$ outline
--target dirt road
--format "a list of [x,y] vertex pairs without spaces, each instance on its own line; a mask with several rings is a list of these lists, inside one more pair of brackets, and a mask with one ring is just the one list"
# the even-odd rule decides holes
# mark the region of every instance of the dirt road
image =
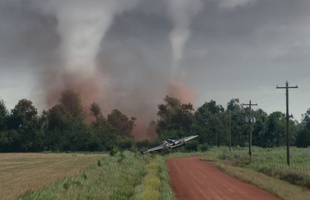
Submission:
[[190,157],[188,158],[184,158],[170,159],[166,161],[167,165],[169,169],[169,174],[172,186],[177,199],[180,200],[281,200],[276,196],[258,188],[255,186],[242,182],[237,179],[226,174],[208,162],[199,160],[199,157]]

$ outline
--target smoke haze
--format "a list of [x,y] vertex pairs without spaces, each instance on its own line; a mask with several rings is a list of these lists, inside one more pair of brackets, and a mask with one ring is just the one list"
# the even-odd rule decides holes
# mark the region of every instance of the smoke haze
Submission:
[[231,98],[240,98],[240,102],[246,102],[250,99],[268,112],[286,109],[280,102],[284,95],[275,90],[275,86],[284,84],[286,80],[299,86],[299,93],[291,95],[291,110],[297,118],[310,107],[305,96],[309,92],[310,30],[308,25],[310,0],[176,0],[44,0],[0,0],[0,98],[5,100],[9,109],[13,108],[19,99],[26,98],[31,99],[40,110],[47,109],[56,104],[63,90],[70,88],[80,93],[86,112],[92,102],[98,103],[105,115],[115,108],[126,114],[137,118],[137,130],[145,130],[151,120],[157,119],[157,105],[163,103],[163,98],[168,95],[178,98],[184,103],[192,102],[196,107],[212,99],[224,106]]
[[[55,15],[58,21],[57,30],[61,41],[59,45],[58,53],[61,58],[63,69],[53,72],[53,84],[49,81],[45,83],[47,105],[51,106],[56,103],[62,91],[68,88],[72,88],[80,93],[82,100],[84,109],[86,114],[91,103],[98,102],[106,113],[110,108],[118,108],[124,112],[137,117],[139,126],[136,129],[137,131],[146,130],[149,122],[155,118],[156,108],[150,108],[157,104],[150,101],[157,98],[158,94],[163,87],[153,88],[152,94],[147,94],[148,88],[139,86],[134,83],[129,84],[124,93],[124,82],[119,87],[119,83],[113,83],[113,74],[106,70],[108,62],[98,63],[96,58],[100,50],[100,45],[105,45],[104,41],[106,32],[108,31],[116,15],[120,15],[127,10],[133,9],[136,5],[138,1],[117,1],[113,0],[99,1],[98,0],[90,1],[70,1],[51,0],[40,5],[44,13]],[[170,36],[172,47],[173,60],[172,67],[172,77],[177,80],[177,74],[185,43],[190,36],[189,25],[192,16],[200,6],[199,1],[189,4],[184,1],[171,1],[169,11],[171,14],[173,23],[175,27]],[[169,95],[181,99],[181,101],[193,101],[193,93],[189,87],[180,82],[172,82],[167,88]],[[124,68],[121,73],[128,74]],[[137,82],[137,77],[134,77],[134,82]],[[162,98],[165,95],[159,94]]]

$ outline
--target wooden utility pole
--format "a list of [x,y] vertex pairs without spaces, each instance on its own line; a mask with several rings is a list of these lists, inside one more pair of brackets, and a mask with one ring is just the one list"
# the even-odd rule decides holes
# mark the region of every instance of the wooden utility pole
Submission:
[[251,125],[252,115],[252,111],[251,106],[257,106],[257,104],[252,104],[250,99],[249,104],[243,104],[241,105],[249,106],[249,118],[248,116],[249,120],[248,118],[249,122],[249,130],[248,137],[249,149],[249,153],[248,151],[250,158],[252,155],[252,138]]
[[218,137],[217,128],[217,124],[216,122],[215,129],[215,146],[218,147],[219,147],[218,142]]
[[231,113],[229,110],[229,131],[230,135],[229,146],[229,150],[231,154],[232,137],[232,133],[231,120]]
[[280,89],[286,89],[286,128],[287,150],[287,165],[290,166],[290,150],[289,152],[290,147],[290,143],[289,128],[289,89],[294,88],[298,88],[298,85],[289,87],[289,84],[287,80],[286,82],[286,86],[284,87],[278,87],[278,86],[275,88]]

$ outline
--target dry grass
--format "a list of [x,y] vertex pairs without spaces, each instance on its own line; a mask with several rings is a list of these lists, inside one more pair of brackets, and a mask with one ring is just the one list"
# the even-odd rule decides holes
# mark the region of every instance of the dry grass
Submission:
[[70,154],[72,153],[65,154],[61,153],[57,154],[53,153],[8,153],[6,154],[0,154],[0,200],[7,200],[14,199],[27,190],[38,190],[47,186],[64,177],[75,175],[82,169],[97,161],[97,159],[102,158],[103,154]]

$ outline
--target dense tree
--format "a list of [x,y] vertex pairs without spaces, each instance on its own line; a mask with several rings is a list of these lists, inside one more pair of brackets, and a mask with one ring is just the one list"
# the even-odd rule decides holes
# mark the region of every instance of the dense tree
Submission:
[[[158,106],[159,112],[158,110],[157,114],[159,118],[157,122],[157,126],[156,130],[159,135],[163,137],[161,138],[166,138],[167,132],[168,131],[173,130],[172,132],[176,133],[176,135],[171,136],[174,137],[182,137],[187,135],[190,133],[192,124],[194,119],[193,116],[193,112],[194,110],[192,104],[181,104],[180,100],[177,99],[172,97],[166,96],[164,99],[165,103]],[[173,131],[177,129],[177,132]]]
[[88,127],[79,118],[75,118],[63,104],[59,104],[52,107],[47,113],[47,117],[48,123],[46,133],[46,146],[47,150],[58,151],[75,151],[82,150],[87,148],[87,144],[90,135]]
[[178,108],[179,109],[181,107],[181,103],[178,99],[167,96],[164,98],[165,104],[161,104],[158,106],[159,112],[158,110],[157,114],[159,118],[157,122],[157,132],[160,134],[164,131],[168,129],[173,126],[173,122]]
[[94,121],[93,125],[98,126],[104,124],[105,120],[102,114],[100,106],[96,103],[93,103],[90,107],[90,111],[93,117],[94,115],[95,119],[95,123]]
[[46,113],[48,122],[48,128],[49,130],[60,129],[65,129],[68,123],[67,121],[69,121],[71,117],[65,108],[64,105],[60,104],[58,104],[54,106]]
[[226,110],[228,111],[238,113],[236,112],[241,112],[242,109],[238,98],[234,98],[232,99],[227,103],[227,107]]
[[108,150],[109,151],[113,149],[113,148],[116,144],[117,128],[113,126],[106,120],[102,114],[101,109],[98,104],[94,103],[90,106],[90,111],[93,116],[94,116],[95,120],[92,124],[91,130],[91,134],[88,145],[87,150],[92,151],[104,151]]
[[305,114],[302,115],[302,121],[301,123],[302,127],[307,129],[310,130],[310,109],[308,109]]
[[70,118],[72,118],[67,112],[63,104],[59,104],[54,106],[53,106],[50,110],[46,112],[47,125],[46,130],[46,150],[57,151],[58,151],[62,150],[65,145],[66,141],[65,139],[64,130],[68,129]]
[[136,118],[132,117],[130,119],[124,114],[117,109],[114,109],[107,117],[107,122],[109,123],[117,129],[117,135],[127,137],[133,137],[132,132],[135,125]]
[[69,89],[62,92],[60,100],[60,102],[68,112],[70,114],[75,118],[79,118],[83,119],[83,109],[79,93],[74,92],[72,89]]
[[0,151],[3,152],[24,152],[26,151],[24,147],[24,142],[22,139],[21,134],[19,134],[16,130],[12,129],[13,130],[6,130],[1,132],[0,137]]
[[310,146],[310,131],[309,129],[305,129],[305,128],[301,130],[300,130],[297,135],[296,144],[297,147],[302,147],[306,148]]
[[87,145],[89,141],[90,136],[90,132],[88,127],[83,121],[83,110],[79,94],[70,89],[71,90],[66,90],[61,94],[60,103],[54,106],[46,112],[46,117],[47,121],[46,136],[46,149],[56,151],[74,151],[83,150],[87,149]]
[[239,145],[240,146],[245,146],[248,141],[248,128],[249,128],[248,124],[245,119],[246,119],[247,114],[244,112],[240,112],[236,113],[234,112],[232,113],[231,114],[231,123],[232,141],[232,145],[235,146]]
[[35,108],[30,100],[22,99],[18,103],[11,112],[10,116],[7,123],[9,130],[15,130],[19,136],[13,138],[18,138],[22,141],[22,145],[19,147],[15,146],[11,148],[15,151],[37,151],[42,150],[42,143],[41,139],[43,134],[40,129],[39,119],[37,113],[37,109]]
[[18,103],[12,111],[12,113],[10,123],[9,123],[11,128],[19,128],[26,125],[27,122],[32,121],[37,119],[37,109],[35,108],[30,100],[23,99],[18,102]]
[[9,142],[8,138],[8,134],[6,130],[6,124],[8,116],[8,112],[6,108],[5,104],[3,100],[0,100],[0,152],[6,152],[6,151],[8,148]]
[[224,109],[221,105],[217,105],[215,101],[211,100],[210,102],[206,102],[200,107],[199,107],[195,113],[195,117],[196,121],[194,128],[196,133],[200,135],[200,142],[203,143],[208,142],[206,143],[214,145],[218,146],[227,142],[227,133],[228,129],[227,128],[228,122],[226,113],[224,113]]
[[88,144],[87,149],[89,151],[110,151],[116,146],[117,134],[117,129],[108,123],[103,124],[105,125],[96,126],[92,127]]
[[265,125],[265,123],[268,117],[268,114],[261,109],[259,109],[254,112],[253,111],[254,120],[255,118],[255,123],[253,124],[252,139],[253,142],[251,143],[255,146],[262,146],[266,145],[263,143],[265,142],[263,138],[264,131]]
[[[82,103],[79,94],[71,90],[67,90],[62,93],[59,103],[43,113],[39,116],[36,108],[30,100],[23,99],[9,112],[6,108],[3,100],[0,101],[0,152],[23,152],[49,150],[54,151],[110,151],[116,147],[120,150],[129,149],[135,150],[137,147],[143,149],[160,144],[162,140],[169,138],[180,138],[189,135],[199,134],[198,138],[187,146],[179,149],[186,150],[208,149],[210,145],[229,145],[229,133],[232,132],[232,145],[235,146],[239,145],[244,147],[248,142],[248,133],[249,127],[246,121],[247,113],[247,109],[243,110],[237,98],[231,99],[227,104],[226,111],[213,100],[206,102],[195,111],[191,104],[182,104],[178,99],[167,96],[164,99],[164,103],[158,105],[158,120],[151,122],[147,131],[148,137],[154,141],[142,141],[138,143],[134,142],[132,134],[136,119],[132,117],[128,117],[115,108],[105,119],[98,104],[94,103],[89,107],[89,111],[93,117],[93,122],[89,124],[84,121],[83,114]],[[280,112],[274,112],[269,115],[261,109],[252,112],[257,122],[252,123],[252,137],[253,145],[267,147],[282,146],[286,144],[286,125],[285,115]],[[291,144],[295,144],[299,147],[305,147],[310,146],[310,108],[304,115],[300,125],[290,117],[290,136]],[[155,132],[157,132],[158,138],[153,137]]]
[[3,100],[0,100],[0,132],[2,129],[3,131],[6,125],[6,121],[8,116],[8,112],[4,102]]
[[296,141],[296,146],[301,147],[306,147],[310,146],[310,109],[308,109],[305,114],[302,115],[302,118],[300,130],[297,132]]
[[227,104],[227,109],[226,111],[230,113],[231,126],[232,142],[233,147],[237,145],[241,146],[245,146],[248,141],[248,131],[249,127],[247,122],[246,119],[248,114],[246,109],[244,110],[238,98],[232,98]]
[[273,147],[283,145],[285,145],[286,131],[286,125],[285,114],[277,111],[272,113],[268,116],[268,117],[265,124],[265,128],[262,137],[262,146],[265,147]]

